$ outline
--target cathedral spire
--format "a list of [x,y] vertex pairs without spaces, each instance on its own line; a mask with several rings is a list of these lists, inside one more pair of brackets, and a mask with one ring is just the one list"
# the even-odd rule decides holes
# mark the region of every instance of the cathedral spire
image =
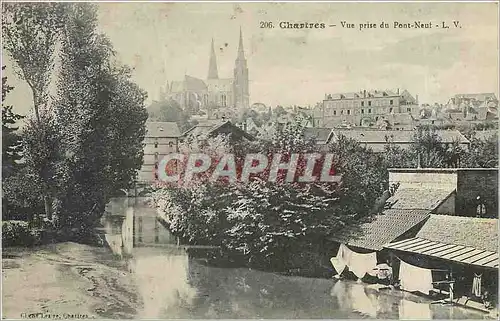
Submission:
[[238,50],[237,57],[235,62],[234,75],[233,90],[234,100],[234,104],[238,109],[249,108],[249,83],[247,63],[244,53],[242,31],[240,26],[240,33]]
[[216,58],[213,37],[212,39],[211,48],[211,52],[210,57],[208,75],[208,79],[218,79],[218,74]]
[[238,54],[237,59],[240,60],[245,60],[244,51],[242,35],[242,30],[240,26],[239,44],[238,49]]

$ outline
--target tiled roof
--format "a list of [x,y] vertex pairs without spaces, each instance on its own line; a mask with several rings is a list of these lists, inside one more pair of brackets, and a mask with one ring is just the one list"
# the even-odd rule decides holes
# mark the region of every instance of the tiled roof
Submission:
[[178,127],[176,123],[174,122],[146,122],[146,137],[178,137],[180,136],[180,132]]
[[429,219],[418,233],[417,237],[448,244],[453,244],[472,247],[483,250],[498,252],[498,219],[479,218],[442,215],[431,215]]
[[386,202],[391,204],[390,209],[420,209],[433,210],[452,194],[453,190],[448,189],[426,188],[399,188]]
[[424,255],[465,264],[498,269],[498,252],[489,251],[476,248],[469,246],[464,246],[455,244],[451,244],[428,240],[423,238],[416,237],[391,243],[385,246],[385,248],[417,254]]
[[495,94],[493,93],[475,93],[473,94],[457,94],[453,97],[458,98],[475,99],[479,101],[491,100],[495,100],[497,99]]
[[349,245],[372,250],[381,250],[387,244],[393,241],[412,228],[429,217],[430,210],[417,210],[387,209],[381,214],[374,217],[371,221],[364,223],[359,226],[344,229],[342,233],[332,238],[334,241],[345,243]]
[[304,138],[307,139],[315,139],[317,143],[325,143],[330,134],[332,130],[331,128],[325,128],[316,127],[312,128],[305,128],[304,131]]
[[[385,143],[387,137],[394,143],[411,143],[414,137],[415,131],[411,130],[347,130],[335,129],[334,134],[338,136],[342,135],[348,138],[351,138],[363,143]],[[470,143],[458,130],[437,130],[436,133],[441,139],[443,143],[451,143],[457,140],[461,143]]]
[[369,91],[351,92],[340,93],[330,94],[331,98],[327,98],[331,100],[350,99],[368,98],[393,97],[398,97],[399,95],[389,90],[373,90]]
[[182,136],[193,136],[202,138],[207,137],[218,130],[222,129],[222,128],[227,126],[231,126],[231,132],[235,132],[239,134],[247,139],[252,140],[254,139],[254,137],[233,124],[229,121],[224,121],[218,120],[217,122],[213,123],[208,122],[196,125],[182,134]]

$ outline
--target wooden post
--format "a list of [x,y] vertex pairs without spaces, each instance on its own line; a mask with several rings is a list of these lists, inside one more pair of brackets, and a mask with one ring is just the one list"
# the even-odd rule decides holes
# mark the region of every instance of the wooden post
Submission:
[[454,295],[453,292],[454,286],[453,273],[451,269],[450,274],[450,278],[449,291],[450,303],[453,304]]

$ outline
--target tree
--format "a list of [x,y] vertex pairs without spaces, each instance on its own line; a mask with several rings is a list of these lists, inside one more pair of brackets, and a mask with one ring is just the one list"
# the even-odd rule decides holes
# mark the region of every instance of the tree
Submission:
[[[15,127],[16,122],[24,117],[12,111],[13,106],[5,105],[4,103],[6,96],[14,87],[8,85],[7,81],[7,77],[2,77],[2,176],[4,179],[10,175],[15,169],[15,168],[22,157],[22,151],[21,138],[17,133],[18,127]],[[4,70],[6,66],[2,66],[2,70]]]
[[499,134],[495,133],[489,137],[482,139],[477,138],[474,133],[469,139],[471,143],[469,149],[465,154],[463,158],[463,167],[478,168],[494,168],[498,167],[498,135]]
[[167,99],[169,100],[154,101],[148,108],[149,115],[151,120],[167,122],[176,122],[181,132],[183,132],[187,130],[193,126],[193,122],[190,121],[190,116],[180,107],[179,103],[172,99]]
[[[333,165],[335,172],[343,175],[341,183],[315,182],[307,183],[296,181],[304,172],[306,164],[304,154],[321,152],[315,142],[303,138],[304,128],[299,124],[289,124],[277,130],[269,141],[243,142],[233,144],[207,141],[204,145],[190,143],[186,147],[188,151],[209,153],[216,160],[229,153],[236,155],[237,174],[241,174],[242,161],[247,153],[258,153],[267,155],[268,159],[279,152],[284,162],[293,153],[300,154],[297,171],[292,182],[285,181],[286,172],[280,171],[275,182],[267,180],[270,168],[266,168],[262,173],[253,175],[248,182],[211,181],[202,176],[189,186],[177,185],[160,186],[154,194],[155,203],[166,215],[172,231],[193,243],[219,245],[234,257],[239,257],[251,265],[277,269],[289,268],[301,253],[321,251],[322,241],[340,231],[347,225],[358,224],[371,216],[374,202],[387,187],[387,175],[382,168],[383,159],[351,140],[342,139],[329,146],[328,152],[334,154]],[[322,167],[324,158],[320,158],[312,174],[317,176]]]
[[410,151],[414,156],[415,158],[420,159],[420,166],[430,168],[437,168],[444,167],[446,150],[443,145],[441,139],[438,134],[436,130],[432,128],[418,128],[414,135],[412,145],[411,143]]
[[58,134],[61,159],[59,164],[57,201],[55,206],[59,217],[59,225],[64,228],[77,227],[84,232],[95,225],[103,212],[105,205],[117,189],[130,187],[142,162],[143,153],[142,142],[144,138],[147,115],[144,104],[147,94],[130,80],[130,69],[112,62],[113,51],[109,40],[97,32],[97,14],[95,5],[83,3],[73,5],[67,9],[67,19],[61,46],[61,67],[58,83],[58,96],[54,103],[55,120],[59,129]]
[[[15,69],[19,76],[26,81],[32,92],[32,96],[36,121],[36,126],[43,127],[41,109],[47,107],[52,73],[54,69],[54,61],[56,44],[65,21],[65,11],[66,5],[62,3],[5,3],[3,6],[2,25],[3,45],[8,55],[16,65]],[[51,216],[51,201],[52,197],[49,192],[50,188],[49,183],[46,179],[49,175],[43,174],[52,170],[41,166],[52,166],[46,163],[46,159],[40,158],[35,154],[27,153],[26,157],[34,157],[29,161],[30,165],[36,167],[32,171],[40,173],[46,216]],[[29,141],[34,144],[45,145],[50,144],[44,134],[44,130],[39,127],[36,140]],[[45,149],[39,145],[38,149]]]

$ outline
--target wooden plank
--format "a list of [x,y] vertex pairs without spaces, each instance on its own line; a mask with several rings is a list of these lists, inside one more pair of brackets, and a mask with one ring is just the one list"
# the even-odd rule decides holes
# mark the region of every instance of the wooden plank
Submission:
[[483,251],[483,253],[476,255],[470,258],[468,258],[463,260],[464,263],[472,264],[493,254],[495,253],[493,252],[487,251]]
[[438,253],[455,247],[455,245],[447,244],[442,243],[442,246],[440,247],[435,248],[435,249],[423,251],[422,254],[430,255],[434,255],[434,253]]
[[453,245],[452,247],[448,248],[448,249],[433,253],[433,255],[431,256],[441,257],[444,255],[450,254],[461,250],[465,248],[465,246],[463,246]]
[[414,251],[420,253],[424,250],[430,247],[431,247],[441,244],[437,242],[430,241],[430,243],[426,244],[419,245],[413,248],[412,247],[412,251]]
[[398,248],[399,250],[408,251],[412,252],[414,250],[411,250],[415,247],[420,246],[418,245],[429,244],[430,242],[430,241],[423,239],[419,239],[419,241],[411,244],[407,244],[403,245]]
[[495,267],[495,265],[498,265],[498,257],[496,258],[490,262],[488,262],[484,264],[483,265],[483,266],[490,267]]
[[492,253],[492,254],[480,260],[475,262],[475,263],[473,264],[482,266],[487,263],[496,260],[498,260],[498,253]]
[[388,247],[392,247],[390,248],[404,244],[407,242],[410,242],[418,240],[417,238],[412,238],[410,239],[406,239],[398,241],[388,244]]
[[475,250],[475,249],[471,247],[467,247],[465,248],[455,252],[449,253],[445,255],[440,255],[441,258],[452,260],[455,260],[455,258],[460,256],[463,254],[468,253]]
[[413,238],[415,239],[405,240],[398,243],[401,243],[395,246],[391,244],[389,244],[389,248],[398,249],[399,249],[403,246],[410,245],[419,242],[421,242],[422,239],[417,238]]
[[483,253],[485,251],[481,250],[475,249],[473,251],[466,253],[463,254],[453,258],[453,260],[455,260],[459,261],[464,262],[464,260],[468,259],[477,255],[479,255]]

